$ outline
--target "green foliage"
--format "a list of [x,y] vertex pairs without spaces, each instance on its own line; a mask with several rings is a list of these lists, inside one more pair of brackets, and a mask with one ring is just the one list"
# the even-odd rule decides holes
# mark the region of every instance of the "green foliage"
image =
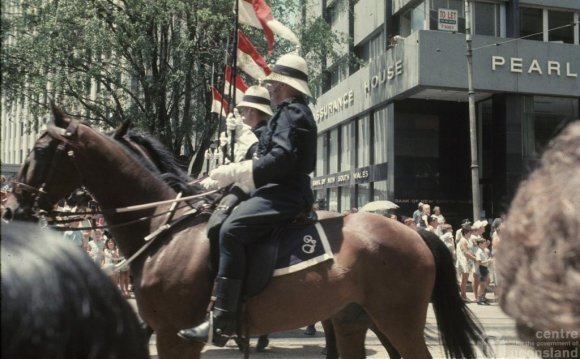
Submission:
[[[207,86],[213,81],[218,86],[233,27],[233,0],[8,0],[2,4],[2,93],[8,107],[25,101],[34,117],[29,120],[32,126],[41,118],[47,118],[50,99],[73,116],[103,127],[115,127],[124,121],[131,120],[135,126],[149,131],[179,155],[183,147],[203,153],[218,124],[213,115],[209,113],[211,96]],[[333,45],[338,41],[345,41],[331,31],[328,25],[321,19],[300,19],[303,10],[297,0],[273,0],[268,1],[276,18],[294,31],[302,40],[301,54],[311,60],[313,69],[320,66],[320,59],[333,55]],[[262,30],[242,26],[243,30],[262,54],[268,53]],[[282,54],[294,49],[288,41],[276,37],[275,51],[267,60],[271,62]],[[212,79],[212,66],[216,70]],[[255,80],[247,79],[251,85]]]

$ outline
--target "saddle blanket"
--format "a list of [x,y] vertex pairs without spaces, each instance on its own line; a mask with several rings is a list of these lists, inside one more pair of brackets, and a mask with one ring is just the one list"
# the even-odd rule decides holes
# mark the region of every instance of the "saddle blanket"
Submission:
[[323,228],[319,222],[307,226],[301,225],[292,225],[281,228],[276,235],[279,241],[278,255],[273,276],[280,276],[296,272],[322,262],[333,258],[333,254],[329,243]]

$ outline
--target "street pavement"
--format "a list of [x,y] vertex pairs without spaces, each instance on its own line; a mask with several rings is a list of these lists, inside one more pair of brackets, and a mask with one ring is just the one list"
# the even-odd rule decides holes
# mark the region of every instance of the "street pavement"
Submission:
[[[488,340],[495,353],[490,357],[501,358],[538,358],[531,349],[525,346],[523,342],[517,338],[513,320],[505,315],[497,304],[493,302],[488,306],[478,305],[474,303],[467,304],[482,324],[488,336]],[[324,359],[325,357],[322,353],[325,346],[324,335],[321,324],[317,322],[316,326],[317,332],[315,336],[304,336],[305,327],[294,330],[270,334],[270,344],[264,352],[255,352],[256,337],[251,340],[251,346],[250,357],[261,359],[299,359],[309,358]],[[434,314],[430,306],[428,314],[425,333],[428,346],[433,358],[445,358],[444,352],[437,335],[436,322]],[[242,358],[243,354],[239,350],[232,339],[224,349],[206,345],[201,358],[208,359]],[[388,354],[374,334],[369,330],[366,341],[366,350],[367,358],[388,358]],[[158,358],[155,343],[155,334],[150,340],[150,348],[151,358]],[[131,304],[135,306],[135,299],[130,299]]]

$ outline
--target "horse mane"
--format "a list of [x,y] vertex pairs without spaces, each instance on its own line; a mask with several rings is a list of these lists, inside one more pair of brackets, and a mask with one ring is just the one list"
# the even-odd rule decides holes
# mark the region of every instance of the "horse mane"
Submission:
[[[134,129],[129,129],[123,137],[114,136],[114,139],[118,142],[136,158],[151,171],[157,174],[162,180],[176,191],[181,192],[185,195],[192,195],[204,191],[203,187],[197,184],[190,184],[191,179],[180,166],[178,161],[171,151],[170,151],[158,140],[152,136],[144,132]],[[150,162],[143,159],[141,154],[125,141],[127,140],[141,146],[147,153],[150,157]]]

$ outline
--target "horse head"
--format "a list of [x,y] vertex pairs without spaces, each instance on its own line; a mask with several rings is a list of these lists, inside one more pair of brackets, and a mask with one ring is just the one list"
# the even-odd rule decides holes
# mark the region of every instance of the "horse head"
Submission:
[[69,118],[59,109],[52,105],[53,119],[48,125],[47,129],[37,140],[13,181],[13,191],[9,195],[4,205],[2,218],[6,220],[14,219],[31,221],[39,217],[42,213],[50,211],[57,201],[81,185],[81,178],[77,172],[73,163],[70,158],[72,154],[71,145],[75,140],[76,132],[79,122]]

